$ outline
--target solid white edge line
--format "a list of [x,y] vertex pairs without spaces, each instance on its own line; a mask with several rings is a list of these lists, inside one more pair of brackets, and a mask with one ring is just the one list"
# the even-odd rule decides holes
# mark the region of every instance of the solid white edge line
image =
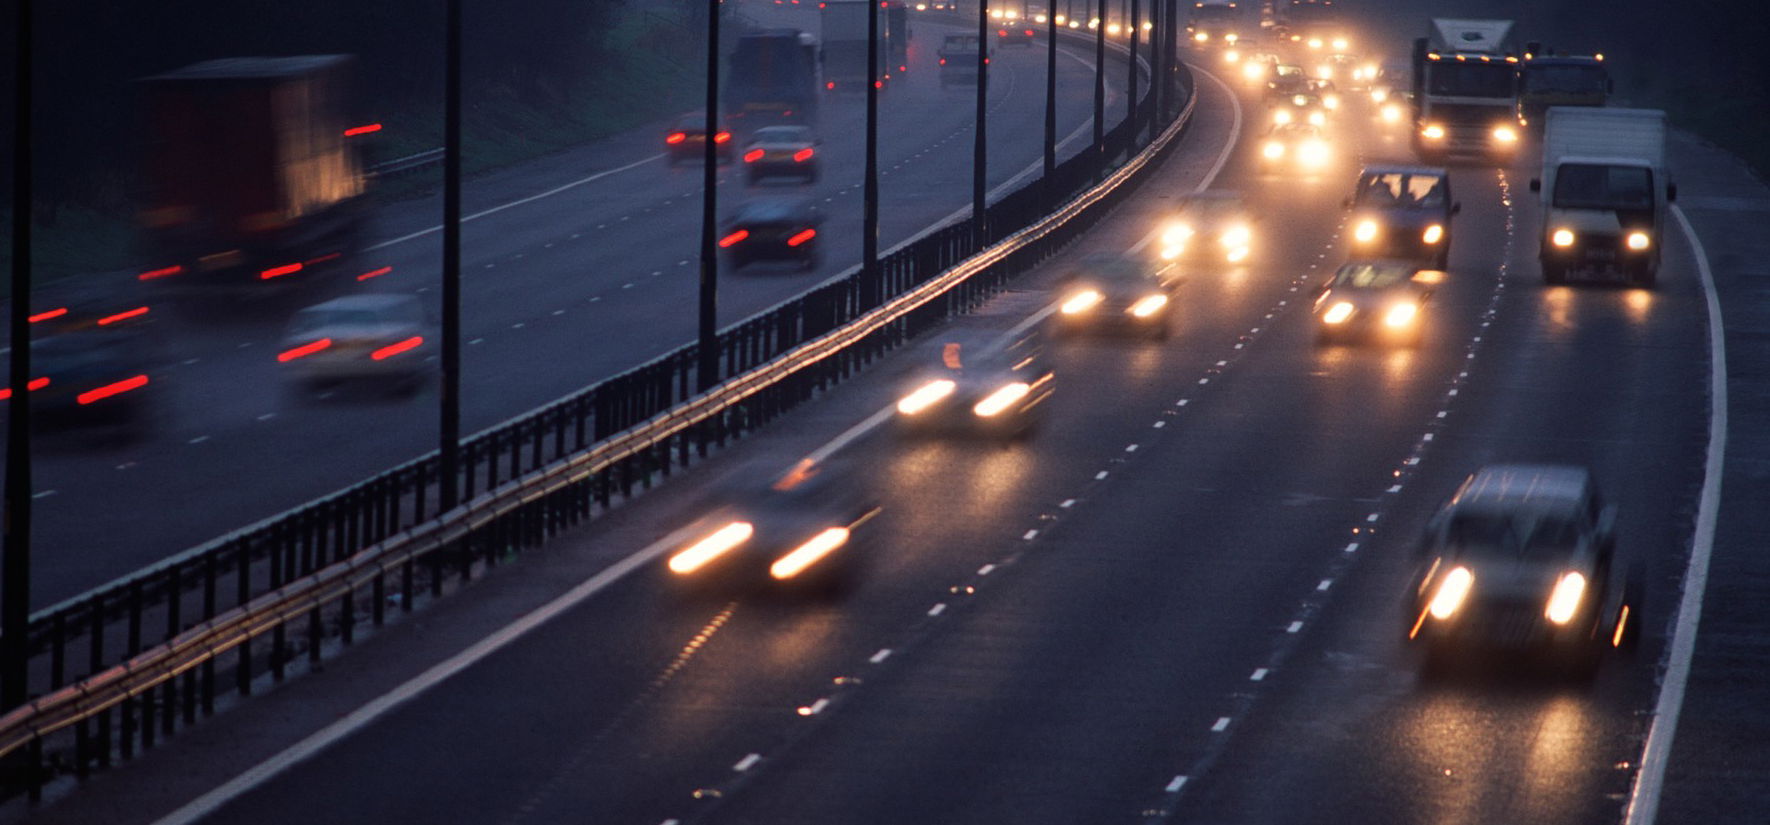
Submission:
[[1718,518],[1727,431],[1727,390],[1724,333],[1719,299],[1705,249],[1681,208],[1675,205],[1670,210],[1691,245],[1706,296],[1711,348],[1711,408],[1709,441],[1704,478],[1688,567],[1683,582],[1683,590],[1665,671],[1637,777],[1630,798],[1624,825],[1653,825],[1656,819],[1667,767],[1690,672]]
[[429,689],[494,654],[531,631],[562,614],[692,536],[692,526],[679,529],[590,578],[570,590],[370,702],[155,821],[152,825],[186,825],[207,817],[231,801],[365,727]]

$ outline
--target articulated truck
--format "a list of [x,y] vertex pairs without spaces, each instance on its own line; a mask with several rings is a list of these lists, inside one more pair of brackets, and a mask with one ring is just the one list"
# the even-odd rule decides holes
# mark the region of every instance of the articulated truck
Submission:
[[1413,51],[1413,85],[1415,116],[1413,147],[1422,160],[1438,164],[1453,157],[1509,163],[1516,154],[1520,137],[1517,109],[1518,58],[1512,35],[1512,20],[1432,19],[1429,37],[1415,40]]
[[1668,205],[1677,195],[1665,164],[1666,114],[1658,110],[1614,108],[1552,107],[1547,110],[1541,176],[1530,181],[1530,189],[1541,194],[1543,215],[1540,256],[1544,282],[1559,285],[1575,274],[1620,275],[1634,286],[1652,287],[1656,281]]

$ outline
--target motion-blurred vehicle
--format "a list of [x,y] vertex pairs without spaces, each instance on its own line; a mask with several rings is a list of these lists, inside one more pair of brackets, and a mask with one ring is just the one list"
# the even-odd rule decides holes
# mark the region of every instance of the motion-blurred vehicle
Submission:
[[1236,55],[1240,64],[1240,73],[1244,84],[1253,87],[1264,88],[1266,84],[1274,78],[1277,67],[1282,59],[1275,53],[1267,51],[1242,52],[1235,49],[1229,49],[1224,51],[1226,61],[1232,53]]
[[[668,162],[672,167],[684,161],[696,161],[704,159],[708,127],[708,120],[703,111],[679,115],[666,133],[665,140]],[[714,126],[713,138],[718,163],[729,163],[733,161],[735,146],[733,134],[723,122]]]
[[1170,335],[1171,287],[1164,279],[1161,264],[1128,255],[1094,252],[1064,274],[1059,309],[1051,318],[1052,330],[1060,336],[1086,332],[1128,332],[1164,340]]
[[[151,426],[156,399],[148,388],[156,350],[155,323],[146,306],[93,311],[62,307],[40,313],[32,326],[32,380],[26,383],[32,406],[34,429],[43,432],[107,432],[126,441],[141,437]],[[11,388],[0,386],[0,405],[10,405]]]
[[139,81],[143,114],[141,245],[148,259],[137,277],[178,296],[240,298],[283,293],[320,279],[347,262],[359,250],[366,208],[365,187],[359,144],[382,126],[352,121],[349,76],[353,58],[347,55],[230,58],[205,61]]
[[432,372],[427,359],[434,351],[424,308],[417,296],[400,294],[357,294],[339,297],[301,310],[292,319],[277,356],[297,386],[310,390],[337,382],[354,381],[373,382],[402,397],[416,394]]
[[1263,166],[1269,170],[1287,168],[1309,172],[1321,171],[1332,161],[1332,151],[1322,127],[1307,123],[1292,122],[1273,126],[1260,140],[1260,155]]
[[1554,106],[1575,107],[1602,107],[1608,104],[1613,85],[1601,54],[1587,56],[1535,54],[1528,50],[1520,67],[1520,79],[1517,103],[1519,120],[1525,126],[1542,130],[1546,120],[1547,109]]
[[880,511],[850,472],[831,464],[807,459],[781,473],[755,464],[743,469],[713,495],[706,514],[691,525],[690,538],[668,555],[665,565],[668,577],[679,586],[700,591],[743,589],[799,591],[809,587],[827,594],[837,592],[857,574],[868,526]]
[[772,177],[790,177],[812,184],[819,179],[821,163],[816,148],[821,142],[807,126],[772,126],[756,130],[745,147],[742,155],[748,183],[753,185]]
[[1351,46],[1345,25],[1333,0],[1290,0],[1279,5],[1276,29],[1281,36],[1309,51],[1347,51]]
[[1188,262],[1242,264],[1251,256],[1253,244],[1252,224],[1257,220],[1239,193],[1227,191],[1207,191],[1182,197],[1172,218],[1163,226],[1160,238],[1160,257],[1164,260],[1183,260]]
[[997,32],[997,42],[1005,46],[1022,46],[1029,47],[1034,44],[1036,37],[1036,31],[1032,25],[1015,24],[999,26]]
[[1540,193],[1543,203],[1540,260],[1546,284],[1563,284],[1572,274],[1620,275],[1633,285],[1650,289],[1656,282],[1663,229],[1668,206],[1677,196],[1665,163],[1666,115],[1661,110],[1579,107],[1549,108],[1543,144],[1541,177],[1530,180],[1531,191]]
[[1412,261],[1351,261],[1342,265],[1318,292],[1313,309],[1317,324],[1317,344],[1351,341],[1391,342],[1418,344],[1423,337],[1423,310],[1435,288],[1444,278],[1443,271],[1422,269]]
[[1426,648],[1428,666],[1456,654],[1487,652],[1543,656],[1547,662],[1589,673],[1605,650],[1633,645],[1640,621],[1640,585],[1632,574],[1619,583],[1615,563],[1615,509],[1604,502],[1592,474],[1583,467],[1548,465],[1488,465],[1469,477],[1430,521],[1418,549],[1422,567],[1408,596],[1407,639]]
[[1304,123],[1315,126],[1322,126],[1326,124],[1329,110],[1322,96],[1318,92],[1310,91],[1270,99],[1271,121],[1273,125],[1288,125],[1294,123]]
[[1274,64],[1266,80],[1265,98],[1269,105],[1290,95],[1308,93],[1312,91],[1310,79],[1302,66],[1286,62],[1279,62]]
[[728,123],[746,132],[753,132],[769,126],[787,124],[812,125],[817,122],[819,97],[818,46],[814,35],[796,29],[784,28],[763,30],[739,35],[730,58],[723,104]]
[[1202,0],[1194,3],[1187,26],[1187,36],[1198,46],[1233,45],[1245,36],[1247,28],[1237,3],[1218,0]]
[[[823,0],[818,3],[821,22],[822,74],[825,90],[839,92],[864,91],[868,83],[883,84],[891,73],[889,62],[892,58],[891,25],[886,10],[879,10],[874,0]],[[876,53],[878,63],[868,67],[870,14],[878,14],[877,30],[882,41]]]
[[1452,199],[1449,172],[1441,167],[1374,165],[1361,170],[1353,195],[1345,202],[1352,210],[1350,222],[1351,255],[1361,258],[1389,258],[1414,260],[1442,269],[1447,268],[1452,240],[1452,217],[1460,211],[1460,204]]
[[1516,156],[1520,134],[1516,109],[1518,56],[1512,35],[1512,20],[1476,20],[1433,18],[1428,37],[1415,40],[1412,86],[1416,116],[1413,144],[1418,157],[1432,164],[1454,157],[1506,164]]
[[781,261],[795,263],[803,270],[814,270],[820,263],[819,227],[824,217],[810,198],[798,196],[768,196],[752,198],[740,204],[725,223],[718,244],[730,266],[735,270],[759,261]]
[[997,437],[1022,437],[1030,434],[1038,423],[1039,408],[1054,391],[1054,374],[1045,353],[1041,333],[1036,330],[1007,335],[990,330],[970,332],[956,331],[942,336],[938,362],[917,373],[896,405],[898,427],[913,433],[939,432]]
[[988,47],[975,34],[948,34],[944,38],[938,53],[940,83],[943,87],[955,84],[976,85],[979,77],[978,67],[979,51]]

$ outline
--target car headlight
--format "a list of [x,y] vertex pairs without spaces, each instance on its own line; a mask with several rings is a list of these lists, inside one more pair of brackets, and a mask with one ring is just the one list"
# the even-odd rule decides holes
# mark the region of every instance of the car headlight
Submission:
[[1323,112],[1319,111],[1311,111],[1307,118],[1308,123],[1312,125],[1320,126],[1325,124],[1325,116]]
[[1551,242],[1554,246],[1562,248],[1571,247],[1575,241],[1575,235],[1571,230],[1564,228],[1554,230],[1551,236]]
[[1428,607],[1430,613],[1435,619],[1444,620],[1454,615],[1464,602],[1472,589],[1475,576],[1465,567],[1459,566],[1448,571],[1440,583]]
[[1251,232],[1247,226],[1235,226],[1226,230],[1221,237],[1221,242],[1224,246],[1233,247],[1243,247],[1248,245],[1251,239]]
[[1209,40],[1209,34],[1204,32],[1199,32],[1194,34],[1194,40],[1197,42],[1205,42]]
[[1237,63],[1240,59],[1239,52],[1233,49],[1225,51],[1223,56],[1225,63]]
[[1372,219],[1362,219],[1355,226],[1353,235],[1356,242],[1367,243],[1375,239],[1379,230],[1378,224]]
[[1383,106],[1381,110],[1381,116],[1383,121],[1392,123],[1399,122],[1402,118],[1402,110],[1398,105],[1391,103]]
[[1324,65],[1317,68],[1317,77],[1324,80],[1331,80],[1334,74],[1332,65]]
[[1387,89],[1379,88],[1373,88],[1370,92],[1371,100],[1376,103],[1382,103],[1386,101],[1389,93]]
[[1161,294],[1153,294],[1141,298],[1131,306],[1129,312],[1137,318],[1147,318],[1159,311],[1168,303],[1168,298]]
[[735,520],[672,556],[668,562],[669,569],[675,574],[688,575],[748,540],[754,532],[753,524]]
[[1300,155],[1302,160],[1309,165],[1322,165],[1328,158],[1328,149],[1325,142],[1318,140],[1308,140],[1300,148]]
[[[1224,37],[1225,42],[1232,44],[1238,42],[1239,36],[1234,33],[1227,33]],[[1148,26],[1146,23],[1146,29]]]
[[1642,251],[1647,249],[1650,245],[1650,237],[1646,232],[1638,231],[1633,231],[1628,234],[1626,238],[1626,245],[1628,249],[1635,251]]
[[980,417],[992,417],[1002,412],[1026,396],[1030,393],[1030,385],[1023,382],[1013,382],[1002,387],[991,393],[973,407],[974,413]]
[[1578,611],[1586,585],[1585,577],[1581,573],[1571,571],[1566,573],[1557,581],[1545,608],[1545,617],[1555,624],[1564,625],[1573,619]]
[[1410,302],[1405,302],[1392,305],[1384,316],[1384,325],[1394,328],[1405,327],[1413,322],[1417,315],[1419,308],[1417,304]]
[[1426,227],[1422,234],[1422,239],[1425,244],[1437,244],[1443,239],[1444,231],[1443,226],[1439,224],[1433,224]]
[[1172,247],[1182,247],[1195,233],[1191,226],[1183,223],[1176,223],[1166,228],[1162,234],[1162,241],[1164,245]]
[[1331,110],[1337,110],[1340,104],[1340,98],[1336,95],[1326,95],[1322,100],[1325,107]]
[[1446,133],[1444,127],[1438,124],[1427,124],[1421,131],[1422,137],[1429,140],[1439,140],[1444,138]]
[[1245,78],[1249,80],[1259,80],[1264,74],[1265,70],[1263,65],[1258,62],[1248,62],[1243,65],[1243,73]]
[[1499,143],[1506,144],[1515,143],[1518,139],[1518,135],[1516,131],[1513,127],[1501,125],[1494,128],[1491,133],[1494,140]]
[[851,531],[845,527],[832,527],[824,530],[774,562],[770,568],[770,575],[777,580],[785,580],[793,577],[824,558],[847,542]]
[[1274,112],[1273,120],[1275,124],[1284,125],[1291,123],[1293,119],[1293,115],[1289,109],[1279,109]]
[[1265,158],[1272,159],[1277,159],[1283,156],[1285,151],[1285,147],[1283,143],[1276,140],[1265,142],[1265,144],[1262,148],[1262,154]]
[[1100,292],[1092,289],[1085,289],[1073,295],[1064,301],[1060,308],[1061,313],[1073,315],[1086,312],[1090,310],[1102,301],[1104,297]]
[[1310,49],[1318,49],[1322,47],[1323,41],[1319,38],[1311,38],[1307,44]]
[[1349,302],[1341,301],[1334,304],[1323,314],[1322,319],[1324,323],[1331,325],[1341,324],[1351,317],[1356,308]]
[[956,392],[956,382],[946,379],[937,379],[923,385],[900,400],[897,405],[898,413],[906,415],[917,415]]
[[1348,41],[1343,38],[1337,38],[1332,41],[1332,48],[1338,52],[1344,52],[1348,49],[1349,45]]

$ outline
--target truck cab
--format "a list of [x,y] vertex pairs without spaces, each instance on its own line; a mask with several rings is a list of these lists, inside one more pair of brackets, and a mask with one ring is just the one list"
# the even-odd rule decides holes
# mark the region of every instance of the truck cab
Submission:
[[1415,40],[1413,59],[1413,96],[1416,119],[1413,142],[1416,153],[1428,163],[1458,158],[1508,163],[1516,156],[1520,137],[1517,112],[1518,56],[1512,40],[1512,20],[1433,19],[1429,37]]
[[1599,107],[1606,106],[1614,85],[1604,64],[1602,54],[1587,56],[1557,55],[1538,55],[1527,52],[1520,66],[1520,81],[1517,106],[1520,122],[1539,131],[1543,128],[1548,108],[1552,106],[1576,106]]
[[1540,177],[1531,179],[1530,188],[1542,197],[1543,215],[1540,257],[1545,284],[1561,284],[1575,274],[1620,275],[1636,287],[1652,287],[1656,281],[1667,206],[1677,196],[1663,157],[1667,122],[1663,111],[1613,108],[1553,107],[1548,110],[1543,147],[1543,169]]

